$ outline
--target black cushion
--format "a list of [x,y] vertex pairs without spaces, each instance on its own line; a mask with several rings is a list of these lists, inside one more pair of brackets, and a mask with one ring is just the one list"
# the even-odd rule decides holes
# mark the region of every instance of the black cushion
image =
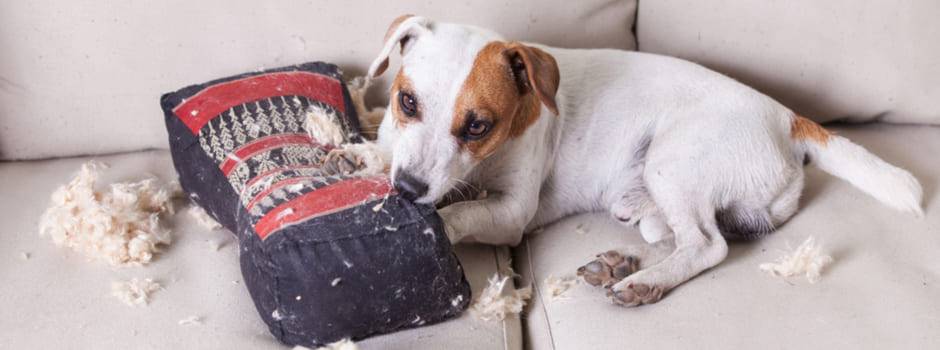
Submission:
[[332,174],[321,166],[331,147],[311,138],[304,130],[305,111],[312,106],[335,114],[349,142],[362,142],[355,112],[339,70],[333,65],[317,62],[239,75],[181,89],[161,97],[173,160],[182,186],[192,199],[238,238],[242,274],[259,313],[275,337],[289,345],[319,346],[345,338],[356,339],[442,321],[459,315],[470,302],[470,288],[433,207],[415,204],[398,196],[385,176]]

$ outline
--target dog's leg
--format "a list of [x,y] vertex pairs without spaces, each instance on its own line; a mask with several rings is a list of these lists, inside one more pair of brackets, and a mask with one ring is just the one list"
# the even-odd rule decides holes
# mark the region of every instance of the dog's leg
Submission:
[[634,306],[656,302],[669,290],[722,261],[727,254],[727,244],[718,229],[714,216],[714,210],[709,205],[709,201],[701,198],[697,191],[684,189],[683,180],[657,175],[647,182],[653,198],[668,225],[673,230],[676,249],[660,263],[637,272],[617,283],[612,289],[611,296],[616,303],[628,306]]
[[664,219],[650,198],[645,188],[641,185],[634,185],[631,189],[611,206],[610,211],[612,217],[619,222],[626,226],[630,226],[637,225],[643,238],[649,243],[654,243],[659,241],[672,234],[672,232],[666,224]]
[[650,243],[655,243],[664,239],[673,234],[671,230],[660,213],[656,212],[641,219],[638,224],[638,228],[644,240]]
[[463,242],[497,245],[517,245],[521,240],[526,226],[533,218],[537,209],[538,195],[524,195],[520,193],[491,193],[484,199],[454,203],[439,210],[445,225],[445,230],[452,243]]
[[609,288],[641,268],[646,268],[652,266],[661,261],[671,253],[675,248],[672,240],[664,240],[649,244],[632,245],[618,250],[612,250],[597,254],[596,259],[577,269],[577,275],[581,277],[589,284]]

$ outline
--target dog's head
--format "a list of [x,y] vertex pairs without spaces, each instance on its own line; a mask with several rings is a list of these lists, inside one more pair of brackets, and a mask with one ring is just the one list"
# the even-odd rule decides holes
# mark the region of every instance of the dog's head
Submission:
[[538,120],[543,108],[557,115],[555,96],[559,81],[559,72],[554,58],[542,50],[516,42],[506,42],[497,33],[471,26],[433,22],[425,18],[407,15],[396,18],[386,33],[384,48],[370,67],[369,74],[375,78],[387,69],[389,56],[396,47],[401,47],[402,65],[391,87],[389,105],[379,130],[378,142],[392,153],[391,175],[395,188],[406,197],[420,203],[436,203],[481,162],[496,153],[508,141],[520,136]]

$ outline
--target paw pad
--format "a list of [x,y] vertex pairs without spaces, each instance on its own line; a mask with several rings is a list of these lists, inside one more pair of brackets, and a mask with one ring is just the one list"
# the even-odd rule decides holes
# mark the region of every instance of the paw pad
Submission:
[[622,280],[634,272],[638,270],[639,264],[637,259],[632,256],[625,257],[621,254],[615,251],[608,251],[597,255],[595,260],[577,269],[577,275],[583,278],[584,281],[594,286],[602,286],[605,288],[609,288],[614,284]]

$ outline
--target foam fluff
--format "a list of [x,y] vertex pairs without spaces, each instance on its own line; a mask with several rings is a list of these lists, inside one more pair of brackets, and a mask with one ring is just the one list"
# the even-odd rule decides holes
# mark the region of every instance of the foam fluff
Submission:
[[823,253],[821,246],[816,243],[814,237],[808,237],[795,251],[778,259],[776,262],[760,264],[759,268],[763,271],[779,277],[788,277],[801,275],[805,275],[807,279],[810,283],[816,283],[820,278],[822,269],[834,260],[831,257]]
[[131,307],[132,306],[145,305],[149,303],[150,293],[154,292],[161,288],[160,284],[155,282],[151,278],[140,279],[134,278],[129,281],[118,281],[112,282],[111,289],[112,295]]
[[171,243],[170,233],[159,224],[161,214],[174,212],[170,199],[174,192],[171,187],[157,185],[156,179],[150,178],[138,182],[116,183],[110,185],[106,191],[96,191],[95,186],[101,168],[107,168],[102,163],[90,162],[83,165],[78,173],[69,183],[58,188],[51,196],[51,205],[40,218],[39,229],[40,235],[48,235],[56,245],[68,247],[92,259],[105,261],[114,266],[139,265],[149,263],[160,246]]
[[332,145],[337,146],[345,143],[345,133],[341,127],[339,117],[332,111],[316,105],[312,105],[307,109],[304,125],[306,131],[312,137],[314,141],[324,145]]
[[559,299],[563,298],[563,294],[575,284],[579,281],[575,278],[570,276],[561,277],[561,278],[550,275],[544,281],[548,295],[552,300]]
[[509,277],[502,277],[497,273],[488,279],[488,285],[482,292],[480,296],[472,306],[474,313],[477,317],[485,321],[494,320],[504,320],[506,316],[520,313],[525,305],[527,300],[531,298],[531,287],[527,287],[519,289],[514,289],[511,283],[509,283]]
[[[352,341],[348,339],[342,339],[342,340],[332,343],[322,347],[319,347],[315,350],[359,350],[358,346]],[[310,350],[309,348],[301,346],[295,346],[292,350]]]
[[192,217],[203,227],[210,230],[214,230],[223,227],[217,222],[201,207],[193,203],[188,210],[188,214]]

